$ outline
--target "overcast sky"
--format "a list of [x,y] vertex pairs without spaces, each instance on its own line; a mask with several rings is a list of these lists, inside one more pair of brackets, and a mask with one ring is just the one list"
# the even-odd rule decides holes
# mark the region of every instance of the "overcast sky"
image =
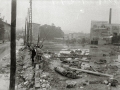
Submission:
[[[108,21],[109,19],[109,9],[112,8],[112,23],[115,23],[120,24],[120,1],[118,0],[33,0],[33,21],[34,23],[38,23],[42,25],[45,24],[49,24],[50,26],[53,22],[55,25],[56,26],[60,26],[65,33],[74,32],[84,32],[89,33],[90,31],[91,20],[100,21]],[[21,29],[22,27],[24,28],[25,17],[27,16],[27,12],[29,5],[29,0],[17,0],[17,29]],[[11,21],[11,0],[0,0],[0,9],[1,17],[5,16],[4,19],[4,21],[8,20],[7,21],[9,24]]]

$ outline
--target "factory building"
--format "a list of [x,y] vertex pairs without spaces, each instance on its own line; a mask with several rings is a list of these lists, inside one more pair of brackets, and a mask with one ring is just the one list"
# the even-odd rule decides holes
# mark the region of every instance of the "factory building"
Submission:
[[120,33],[120,24],[110,24],[106,21],[92,21],[91,23],[91,27],[90,38],[91,44],[102,45],[106,44],[110,44],[111,43],[111,39],[113,35],[119,35]]

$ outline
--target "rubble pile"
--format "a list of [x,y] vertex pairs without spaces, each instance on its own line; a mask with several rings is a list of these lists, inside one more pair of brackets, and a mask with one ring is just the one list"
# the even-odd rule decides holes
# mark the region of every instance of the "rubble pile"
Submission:
[[29,53],[25,48],[25,50],[21,49],[20,50],[18,54],[19,57],[17,57],[17,71],[16,69],[17,73],[16,71],[17,75],[16,74],[17,78],[18,90],[22,90],[24,87],[25,90],[29,90],[29,89],[34,87],[34,68],[33,68]]
[[[93,60],[92,61],[93,57],[89,55],[89,50],[73,50],[73,49],[68,51],[62,52],[57,55],[54,53],[49,52],[44,52],[43,55],[44,56],[43,61],[40,62],[35,64],[36,65],[35,68],[32,66],[30,58],[30,55],[27,50],[23,50],[21,49],[19,53],[19,57],[17,61],[17,70],[18,74],[17,74],[19,82],[18,85],[18,87],[25,88],[25,90],[32,90],[34,86],[36,90],[70,90],[68,89],[75,90],[79,90],[84,88],[84,90],[87,90],[87,88],[92,86],[96,87],[96,90],[98,89],[97,85],[103,85],[104,88],[109,87],[114,87],[116,88],[119,84],[120,76],[119,78],[120,73],[117,71],[119,71],[119,67],[113,64],[107,60],[108,55],[106,54],[105,54],[97,60]],[[17,90],[21,90],[20,88]]]
[[[84,82],[82,83],[81,89],[82,87],[85,87],[86,85],[89,85],[89,84],[104,84],[104,85],[108,85],[113,87],[117,87],[119,85],[119,81],[116,79],[116,76],[115,76],[117,74],[119,68],[116,65],[112,65],[112,63],[107,61],[106,59],[103,59],[109,56],[103,55],[104,58],[100,58],[98,61],[95,61],[95,62],[91,61],[92,60],[92,57],[90,58],[89,56],[86,59],[82,59],[85,58],[84,56],[82,58],[79,58],[77,56],[79,56],[80,53],[81,55],[90,55],[88,54],[89,53],[89,51],[86,51],[84,53],[82,53],[82,50],[78,52],[78,50],[77,51],[71,51],[69,55],[68,52],[67,53],[65,52],[63,53],[63,52],[61,54],[58,54],[58,56],[60,58],[61,64],[62,64],[61,67],[56,67],[54,68],[56,72],[58,72],[60,74],[64,76],[68,77],[69,75],[67,76],[67,72],[72,72],[72,68],[74,68],[74,70],[75,70],[74,75],[76,71],[79,71],[80,70],[80,73],[78,73],[82,77],[80,78],[82,80],[83,79],[85,80],[84,75],[82,74],[81,73],[87,73],[88,74],[97,76],[98,78],[101,77],[102,78],[101,76],[103,76],[105,78],[105,80],[100,80],[98,79],[98,80],[97,79],[92,81],[90,79],[88,76],[86,78],[89,78],[89,80],[87,80],[87,82]],[[69,84],[68,82],[66,88],[75,88],[76,87],[76,85],[72,84],[71,83]],[[68,69],[66,70],[66,67],[72,67],[69,70]],[[73,73],[71,73],[70,77],[71,76],[70,78],[72,79]],[[76,56],[77,58],[73,58],[71,56]],[[71,54],[74,54],[74,55],[71,55]],[[113,79],[111,80],[112,77]],[[77,55],[75,55],[77,53]],[[60,57],[62,57],[61,59]],[[64,56],[65,58],[63,58]],[[66,57],[68,57],[67,59]],[[70,59],[69,57],[71,57]],[[94,65],[96,65],[94,66]],[[66,66],[64,67],[64,66]],[[96,66],[98,66],[96,67]],[[113,55],[114,56],[114,55]],[[69,59],[68,58],[69,58]],[[61,68],[62,68],[62,69]],[[118,77],[119,78],[119,77]],[[78,83],[77,84],[78,84]]]

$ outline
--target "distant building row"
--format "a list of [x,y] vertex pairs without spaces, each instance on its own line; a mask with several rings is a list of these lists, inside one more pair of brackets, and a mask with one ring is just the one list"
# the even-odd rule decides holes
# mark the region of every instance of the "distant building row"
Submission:
[[65,34],[64,37],[65,40],[69,40],[76,39],[76,40],[89,37],[89,34],[81,32],[77,33],[73,33]]

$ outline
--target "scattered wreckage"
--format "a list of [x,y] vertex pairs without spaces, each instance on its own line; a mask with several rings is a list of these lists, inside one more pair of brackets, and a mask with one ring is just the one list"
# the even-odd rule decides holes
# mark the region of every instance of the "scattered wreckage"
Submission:
[[82,76],[78,74],[81,74],[74,71],[76,70],[68,70],[62,67],[55,67],[54,70],[60,74],[69,78],[76,79],[81,77]]

